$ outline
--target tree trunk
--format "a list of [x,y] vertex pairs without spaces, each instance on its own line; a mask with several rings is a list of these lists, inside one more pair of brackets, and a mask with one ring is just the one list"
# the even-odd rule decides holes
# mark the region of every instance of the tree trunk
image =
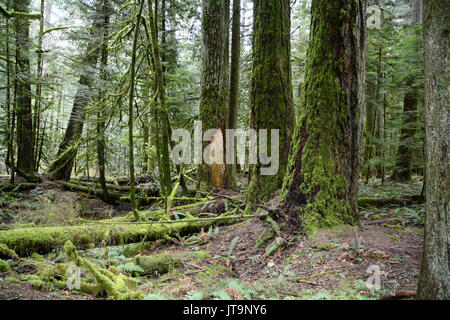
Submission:
[[[237,117],[239,110],[240,66],[241,44],[241,7],[240,9],[241,1],[239,0],[233,0],[232,21],[231,67],[230,72],[230,86],[229,109],[228,129],[237,129]],[[227,164],[226,187],[233,189],[236,187],[236,164]]]
[[198,189],[202,191],[207,191],[213,188],[222,189],[225,185],[225,175],[226,171],[225,160],[225,144],[220,142],[220,137],[224,137],[228,120],[227,89],[226,78],[227,69],[225,45],[226,45],[225,10],[225,3],[221,0],[203,0],[203,7],[202,28],[203,36],[202,69],[202,83],[200,109],[200,117],[203,127],[203,134],[206,130],[215,129],[217,134],[212,138],[220,150],[222,146],[223,152],[217,151],[217,154],[211,153],[206,161],[212,164],[203,163],[199,165],[198,179]]
[[[25,177],[32,175],[34,171],[33,164],[33,135],[32,110],[30,60],[31,50],[30,52],[29,33],[30,23],[28,19],[23,19],[18,16],[15,20],[17,41],[16,46],[16,66],[17,88],[16,108],[17,126],[17,143],[18,147],[17,158],[17,172],[21,175]],[[30,0],[19,0],[14,2],[14,10],[20,12],[28,12],[30,3]]]
[[271,1],[257,0],[254,4],[253,66],[252,92],[251,103],[251,128],[256,130],[267,129],[270,137],[270,130],[279,130],[279,150],[271,150],[271,138],[268,139],[267,154],[273,156],[278,152],[280,157],[279,162],[279,169],[276,174],[269,176],[261,176],[261,170],[264,166],[260,163],[251,166],[251,180],[249,186],[249,202],[266,201],[278,190],[282,187],[283,179],[287,166],[292,133],[294,124],[294,116],[292,82],[290,34],[290,0],[275,0]]
[[38,155],[39,151],[39,137],[41,117],[42,92],[43,64],[43,44],[45,13],[45,0],[41,0],[40,7],[40,12],[41,16],[38,40],[37,57],[37,81],[35,95],[34,111],[33,124],[32,136],[33,142],[32,141],[33,151],[33,161],[32,166],[34,171],[38,172],[39,168],[37,162]]
[[161,193],[163,196],[167,196],[172,192],[171,165],[169,147],[170,142],[169,127],[170,126],[168,113],[166,107],[166,99],[163,68],[161,61],[160,50],[159,46],[157,22],[158,20],[158,1],[154,1],[154,9],[152,9],[152,0],[148,0],[149,22],[151,40],[153,65],[153,69],[155,76],[155,83],[154,90],[158,93],[159,101],[159,108],[153,111],[153,119],[155,123],[155,129],[157,153],[157,158],[160,176]]
[[448,189],[449,177],[449,145],[450,133],[449,86],[450,76],[448,51],[450,32],[449,28],[450,14],[450,3],[445,0],[424,0],[424,32],[425,54],[425,106],[426,128],[426,164],[427,170],[426,179],[426,213],[424,250],[417,295],[418,299],[437,299],[450,300],[450,202]]
[[288,170],[284,184],[282,196],[282,207],[286,210],[290,223],[295,227],[301,222],[303,230],[308,234],[314,234],[319,227],[330,227],[343,223],[354,224],[358,222],[358,212],[357,197],[361,155],[362,119],[364,100],[365,64],[367,39],[366,16],[366,1],[355,1],[313,0],[310,43],[304,90],[301,102],[301,112],[294,135]]
[[101,12],[103,0],[97,0],[96,9],[94,15],[94,22],[90,34],[90,40],[87,49],[86,54],[82,60],[82,73],[79,80],[78,87],[69,121],[63,141],[60,145],[56,160],[51,164],[50,171],[54,180],[69,180],[70,178],[79,145],[82,137],[85,115],[85,108],[89,105],[91,96],[91,91],[95,77],[92,71],[96,66],[100,51],[100,46],[103,36],[103,27],[104,23]]

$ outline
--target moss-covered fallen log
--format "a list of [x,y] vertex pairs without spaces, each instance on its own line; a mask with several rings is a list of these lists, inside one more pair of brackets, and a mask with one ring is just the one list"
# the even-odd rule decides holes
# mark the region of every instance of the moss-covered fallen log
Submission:
[[233,216],[229,217],[224,217],[204,219],[188,219],[177,221],[167,221],[143,223],[134,223],[113,219],[102,222],[76,226],[62,227],[40,227],[17,229],[4,231],[0,231],[0,244],[4,244],[21,256],[28,256],[34,252],[42,254],[48,253],[55,249],[63,247],[65,243],[69,240],[78,248],[84,249],[102,245],[118,245],[143,241],[153,241],[179,235],[184,236],[196,233],[214,226],[234,224],[248,217],[240,217]]
[[369,207],[381,208],[394,205],[395,206],[406,206],[415,204],[419,204],[424,202],[423,196],[417,195],[419,196],[409,196],[401,198],[384,198],[366,197],[362,197],[358,199],[358,205],[363,208],[371,208]]
[[25,183],[15,184],[11,184],[7,183],[9,184],[0,184],[0,192],[14,192],[27,191],[35,189],[38,185],[37,183]]
[[176,268],[182,267],[185,262],[197,262],[203,260],[212,258],[211,254],[207,252],[198,251],[200,252],[177,253],[175,254],[158,254],[150,256],[136,256],[135,261],[136,265],[138,265],[145,271],[140,273],[142,275],[161,275],[167,273]]
[[[93,195],[101,199],[105,198],[103,192],[100,187],[99,189],[79,185],[67,182],[61,181],[62,182],[57,182],[65,189],[71,191],[80,192]],[[110,191],[108,197],[109,195],[109,201],[124,201],[120,199],[125,195],[114,191]]]
[[[101,187],[99,183],[93,182],[89,182],[73,180],[70,180],[70,184],[74,184],[79,186],[88,187],[92,189],[101,189]],[[109,191],[110,190],[119,193],[123,193],[125,194],[130,192],[131,187],[129,186],[123,186],[111,184],[107,183],[109,184],[106,185]],[[136,192],[145,194],[149,196],[155,196],[159,195],[159,191],[148,188],[136,186],[135,188]]]

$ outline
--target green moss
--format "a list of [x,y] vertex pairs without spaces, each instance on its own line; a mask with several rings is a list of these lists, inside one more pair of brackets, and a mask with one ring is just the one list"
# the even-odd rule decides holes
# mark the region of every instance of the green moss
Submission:
[[21,281],[20,280],[14,277],[6,277],[5,280],[7,282],[13,283],[17,283]]
[[8,248],[8,246],[0,242],[0,258],[4,258],[13,259],[17,258],[18,256],[16,252]]
[[267,243],[274,237],[275,233],[273,229],[271,228],[264,233],[260,236],[256,242],[255,247],[257,249],[261,247]]
[[394,229],[400,231],[406,232],[409,230],[404,227],[399,225],[395,225],[383,224],[382,227],[387,228]]
[[314,248],[320,250],[325,251],[329,251],[339,247],[339,245],[331,243],[326,243],[328,244],[322,244],[314,246]]
[[179,222],[163,224],[119,224],[120,220],[114,219],[100,223],[81,226],[59,227],[27,228],[14,230],[0,231],[0,252],[5,251],[10,257],[14,252],[8,249],[8,247],[14,248],[21,256],[28,256],[30,253],[37,252],[42,254],[50,252],[54,249],[63,247],[65,242],[69,240],[80,248],[84,249],[102,245],[122,245],[128,243],[137,243],[143,240],[150,241],[165,239],[171,236],[182,236],[200,231],[203,227],[204,230],[213,225],[231,224],[234,220],[224,221],[218,221],[210,220],[190,222],[188,218]]
[[[342,43],[344,39],[339,28],[334,26],[345,25],[357,15],[342,9],[348,5],[338,1],[330,1],[312,8],[312,23],[314,29],[311,35],[305,79],[305,87],[302,94],[300,113],[293,139],[293,145],[288,165],[288,171],[284,181],[281,199],[290,202],[298,211],[292,210],[291,215],[298,214],[305,232],[309,235],[315,235],[319,228],[330,228],[340,224],[356,224],[358,218],[354,202],[354,186],[356,182],[357,168],[351,177],[346,172],[354,157],[348,147],[349,142],[354,147],[358,142],[349,140],[357,136],[355,132],[350,132],[350,118],[357,123],[361,112],[353,104],[348,102],[354,93],[349,88],[345,88],[343,73],[352,71],[344,63],[343,56],[348,53],[336,48],[343,48]],[[350,56],[352,65],[357,65],[356,56]],[[356,4],[351,6],[351,10],[356,10]]]
[[34,252],[35,253],[32,253],[30,257],[34,260],[39,262],[43,262],[44,260],[44,258],[40,255]]
[[10,271],[10,267],[8,263],[5,261],[1,259],[0,260],[0,272],[6,272]]
[[136,280],[129,278],[122,274],[119,270],[112,267],[108,270],[103,269],[96,266],[87,260],[78,256],[75,246],[69,241],[67,241],[64,246],[66,260],[86,269],[94,279],[98,287],[99,292],[105,291],[110,299],[123,300],[129,300],[142,299],[143,295],[141,292],[132,290],[137,284]]

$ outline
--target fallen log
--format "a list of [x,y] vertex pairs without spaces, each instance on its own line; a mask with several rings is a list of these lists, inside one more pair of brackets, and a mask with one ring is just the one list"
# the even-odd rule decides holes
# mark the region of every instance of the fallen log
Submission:
[[[94,195],[103,200],[105,201],[103,192],[101,188],[97,189],[92,189],[92,188],[74,184],[72,183],[62,181],[58,181],[58,185],[59,184],[65,189],[71,191],[81,192]],[[123,194],[121,194],[117,192],[112,191],[110,192],[109,193],[109,199],[107,200],[118,201],[122,201]]]
[[376,208],[381,208],[393,205],[398,206],[406,206],[416,204],[420,204],[424,202],[424,198],[419,195],[415,196],[409,196],[401,198],[380,198],[364,197],[358,198],[358,206],[365,208],[375,207]]
[[26,182],[28,183],[12,184],[0,184],[0,192],[12,192],[27,191],[35,189],[38,185],[37,183],[30,183]]
[[167,273],[176,268],[183,266],[183,262],[188,261],[192,261],[196,262],[198,261],[212,258],[211,254],[207,252],[198,251],[200,252],[191,252],[185,253],[169,254],[163,253],[150,256],[136,256],[135,261],[136,265],[139,265],[145,271],[140,273],[142,275],[154,275],[156,274],[161,275]]
[[111,219],[106,221],[76,226],[62,227],[40,227],[17,229],[4,231],[0,231],[0,244],[4,244],[21,256],[27,256],[35,252],[42,254],[48,253],[57,248],[62,248],[69,239],[78,248],[85,249],[101,245],[117,245],[140,242],[145,239],[147,241],[154,241],[167,238],[173,236],[184,236],[193,234],[209,228],[215,226],[234,224],[245,219],[252,218],[256,216],[239,217],[241,216],[229,216],[223,217],[203,219],[188,219],[177,221],[166,221],[142,223],[138,223],[128,222],[123,219]]

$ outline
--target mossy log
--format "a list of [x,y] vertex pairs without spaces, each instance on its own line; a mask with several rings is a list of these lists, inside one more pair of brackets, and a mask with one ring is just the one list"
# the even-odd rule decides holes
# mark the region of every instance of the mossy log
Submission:
[[[102,200],[104,196],[103,192],[100,187],[97,189],[79,185],[67,182],[61,181],[60,180],[59,184],[63,186],[66,190],[72,191],[81,192],[94,195],[100,198]],[[109,192],[109,199],[107,200],[120,201],[125,201],[120,199],[125,195],[114,191],[110,191],[112,192]]]
[[182,267],[184,262],[189,262],[187,261],[196,262],[206,259],[210,259],[212,257],[210,253],[200,251],[198,252],[179,253],[173,254],[158,254],[150,256],[137,256],[135,259],[135,263],[141,267],[144,271],[143,275],[161,275],[167,273],[176,268]]
[[[100,183],[92,182],[78,181],[73,179],[69,181],[72,184],[79,185],[77,186],[89,187],[93,189],[101,189]],[[124,186],[116,185],[108,183],[107,186],[108,190],[111,190],[118,193],[129,193],[130,191],[131,186]],[[155,196],[159,195],[159,191],[157,190],[152,190],[148,188],[136,186],[135,188],[136,192],[143,193],[149,196]]]
[[133,223],[122,220],[116,219],[107,220],[103,222],[76,226],[62,227],[40,227],[17,229],[4,231],[0,231],[0,244],[4,244],[15,251],[19,256],[28,256],[34,252],[42,254],[50,252],[54,249],[63,247],[66,241],[70,240],[79,248],[85,249],[101,245],[118,245],[139,242],[143,240],[152,241],[166,238],[172,236],[184,236],[205,230],[214,225],[226,225],[235,223],[242,220],[242,217],[221,217],[223,218],[199,219],[188,219],[177,221],[168,221],[144,223]]
[[423,203],[424,201],[423,196],[417,195],[419,196],[411,196],[400,198],[378,198],[366,197],[362,197],[358,199],[358,206],[364,208],[368,208],[372,207],[381,208],[394,205],[397,206],[404,206]]
[[26,191],[31,190],[37,187],[39,185],[36,183],[28,183],[12,184],[6,183],[8,184],[0,184],[0,192],[11,192],[15,191],[19,192],[22,191]]

